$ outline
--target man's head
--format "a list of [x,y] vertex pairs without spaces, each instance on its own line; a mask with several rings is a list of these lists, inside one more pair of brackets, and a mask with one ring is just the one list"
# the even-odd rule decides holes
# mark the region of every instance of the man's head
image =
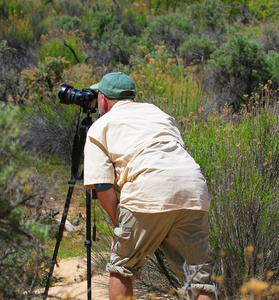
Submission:
[[114,73],[109,73],[105,75],[99,83],[90,86],[91,89],[99,91],[98,96],[98,106],[99,112],[101,116],[108,112],[111,108],[118,100],[129,99],[134,99],[136,94],[136,90],[134,82],[131,77],[123,73],[119,72],[112,72]]

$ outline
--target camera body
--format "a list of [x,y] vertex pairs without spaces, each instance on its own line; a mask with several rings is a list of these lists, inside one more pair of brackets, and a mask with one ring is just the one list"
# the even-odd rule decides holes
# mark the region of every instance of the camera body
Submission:
[[65,105],[73,104],[78,105],[82,107],[84,112],[87,113],[95,113],[96,111],[97,105],[97,101],[98,93],[95,91],[90,89],[86,89],[78,90],[71,86],[66,84],[62,84],[61,89],[58,94],[59,99],[61,104],[67,104]]

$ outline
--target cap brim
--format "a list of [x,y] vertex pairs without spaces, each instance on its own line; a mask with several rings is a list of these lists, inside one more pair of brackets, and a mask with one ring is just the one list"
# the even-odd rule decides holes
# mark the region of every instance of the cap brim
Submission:
[[90,89],[94,90],[98,90],[98,87],[99,83],[95,84],[94,84],[90,86]]

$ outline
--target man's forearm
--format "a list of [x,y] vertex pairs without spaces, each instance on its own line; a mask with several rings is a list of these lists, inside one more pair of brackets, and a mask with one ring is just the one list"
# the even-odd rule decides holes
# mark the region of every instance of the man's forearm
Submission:
[[105,191],[99,192],[97,192],[97,194],[98,198],[106,212],[107,212],[112,220],[114,225],[116,224],[116,212],[118,204],[119,203],[115,189],[113,187],[110,189]]

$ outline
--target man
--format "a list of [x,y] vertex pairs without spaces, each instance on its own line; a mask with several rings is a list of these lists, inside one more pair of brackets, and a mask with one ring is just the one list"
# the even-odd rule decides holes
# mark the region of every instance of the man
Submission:
[[[98,90],[98,107],[101,117],[89,128],[84,152],[85,156],[84,165],[84,185],[90,189],[96,188],[98,198],[115,225],[113,245],[110,262],[107,266],[110,276],[109,291],[111,299],[116,299],[118,295],[127,296],[133,296],[133,280],[139,278],[141,268],[155,251],[160,246],[182,285],[192,276],[191,289],[197,296],[198,300],[214,298],[214,286],[210,283],[211,259],[208,253],[209,241],[207,212],[210,204],[210,197],[204,177],[201,173],[200,168],[184,148],[184,144],[174,119],[152,104],[134,102],[136,91],[134,82],[129,76],[119,72],[106,74],[99,84],[92,85],[91,89]],[[118,201],[117,192],[121,193]]]

